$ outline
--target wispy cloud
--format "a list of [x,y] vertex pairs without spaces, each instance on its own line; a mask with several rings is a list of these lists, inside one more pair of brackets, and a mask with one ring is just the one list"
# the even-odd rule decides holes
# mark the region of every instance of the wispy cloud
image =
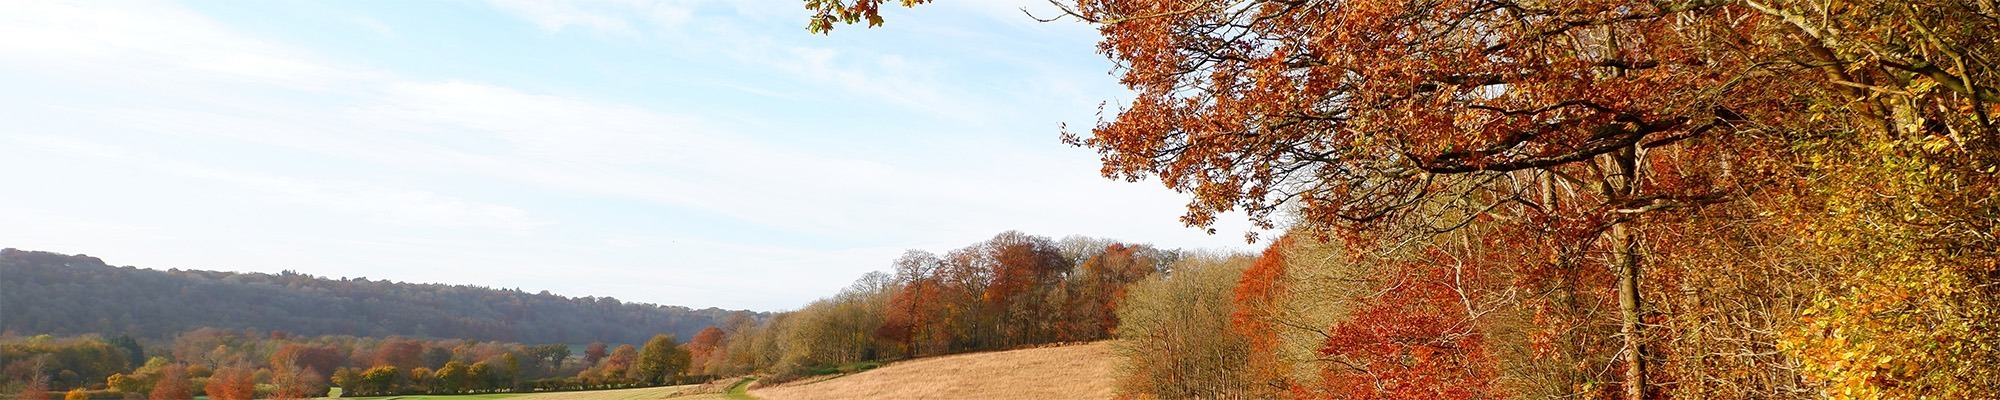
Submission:
[[984,122],[979,110],[985,106],[969,95],[946,93],[963,88],[939,78],[940,64],[898,53],[895,48],[886,46],[865,52],[845,51],[818,44],[828,38],[802,34],[806,13],[797,6],[774,9],[766,2],[684,0],[678,1],[546,1],[492,0],[488,4],[552,33],[574,26],[600,33],[654,37],[672,47],[693,54],[711,54],[732,59],[736,64],[763,68],[811,90],[891,104],[916,112],[969,122]]
[[343,81],[370,77],[373,71],[326,67],[304,52],[235,34],[211,21],[178,8],[151,2],[97,2],[81,3],[25,1],[8,3],[9,12],[0,14],[0,62],[33,68],[52,74],[118,76],[124,79],[146,79],[166,77],[255,82],[309,90],[325,89]]
[[169,158],[154,154],[96,142],[45,135],[10,135],[0,137],[17,145],[89,159],[98,163],[122,163],[183,177],[233,184],[275,201],[317,207],[324,210],[343,213],[382,224],[471,229],[487,229],[518,233],[523,233],[552,223],[527,216],[527,212],[514,207],[470,200],[423,190],[396,188],[359,182],[316,180],[244,170],[217,167]]

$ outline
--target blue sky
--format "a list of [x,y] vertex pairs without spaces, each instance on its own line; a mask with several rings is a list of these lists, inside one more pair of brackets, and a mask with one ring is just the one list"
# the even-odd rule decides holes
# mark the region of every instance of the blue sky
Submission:
[[330,1],[52,2],[7,0],[0,18],[0,164],[8,186],[0,206],[0,247],[96,255],[115,265],[270,272],[291,269],[315,275],[479,285],[690,306],[784,310],[832,293],[867,271],[882,270],[905,249],[949,250],[1009,229],[1053,237],[1079,234],[1173,247],[1243,249],[1241,216],[1229,217],[1214,236],[1178,224],[1184,199],[1155,183],[1126,183],[1100,178],[1095,153],[1058,143],[1061,123],[1083,132],[1096,122],[1099,103],[1130,99],[1095,50],[1095,31],[1073,22],[1037,23],[1019,10],[1050,12],[1039,0],[961,0],[892,11],[887,27],[848,27],[823,37],[804,32],[807,13],[798,0],[416,1]]

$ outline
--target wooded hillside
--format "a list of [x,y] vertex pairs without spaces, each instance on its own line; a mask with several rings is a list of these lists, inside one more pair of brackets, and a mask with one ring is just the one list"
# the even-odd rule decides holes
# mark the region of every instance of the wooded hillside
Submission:
[[289,272],[276,274],[113,267],[94,257],[9,249],[0,251],[0,308],[6,311],[0,330],[31,334],[68,335],[94,333],[164,340],[182,332],[204,327],[280,330],[302,335],[403,336],[474,339],[492,341],[581,344],[596,341],[637,345],[662,332],[689,338],[704,327],[719,325],[734,311],[624,302],[610,297],[570,298],[552,294],[462,285],[404,283],[362,278],[333,279]]

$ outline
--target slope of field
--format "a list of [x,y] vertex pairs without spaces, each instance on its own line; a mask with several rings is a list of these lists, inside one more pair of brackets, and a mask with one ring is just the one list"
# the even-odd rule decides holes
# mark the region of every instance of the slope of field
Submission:
[[764,400],[821,399],[826,400],[861,399],[1107,399],[1113,396],[1113,369],[1116,362],[1106,341],[1090,344],[934,357],[900,362],[865,372],[828,380],[752,389],[749,394]]

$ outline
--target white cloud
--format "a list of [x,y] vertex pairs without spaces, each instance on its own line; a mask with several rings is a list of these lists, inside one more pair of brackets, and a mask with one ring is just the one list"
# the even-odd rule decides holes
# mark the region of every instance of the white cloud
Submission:
[[[840,207],[871,207],[861,198],[877,191],[900,192],[896,182],[923,181],[873,161],[835,157],[761,141],[693,117],[661,113],[626,106],[537,94],[483,84],[455,81],[436,83],[400,83],[389,86],[379,103],[351,109],[345,114],[365,131],[399,131],[453,140],[463,149],[469,135],[498,139],[505,148],[480,154],[457,153],[452,163],[488,176],[519,180],[562,189],[630,197],[691,207],[770,226],[828,234],[867,229]],[[797,193],[813,193],[814,202],[801,199]],[[438,159],[444,156],[428,155],[420,158]]]
[[380,104],[354,109],[351,117],[378,123],[457,128],[492,135],[509,143],[515,150],[531,157],[612,163],[627,163],[659,159],[675,152],[701,151],[705,145],[702,135],[685,133],[696,128],[697,122],[690,118],[662,115],[627,106],[595,104],[575,99],[525,93],[513,89],[471,82],[449,81],[438,83],[398,82],[385,87]]
[[370,70],[329,68],[296,50],[235,34],[226,29],[188,11],[156,2],[69,2],[23,1],[8,3],[8,12],[0,14],[0,65],[10,64],[52,74],[75,76],[106,76],[142,81],[166,77],[279,85],[293,89],[324,90],[342,82],[374,76]]
[[792,47],[784,56],[769,58],[761,58],[754,64],[769,65],[800,80],[838,89],[844,92],[882,99],[907,108],[963,120],[979,120],[978,114],[965,104],[965,97],[953,98],[942,93],[937,89],[942,86],[935,77],[937,66],[917,62],[896,54],[873,56],[845,56],[840,50],[811,47]]
[[422,190],[401,189],[365,183],[306,179],[259,172],[215,167],[89,141],[45,135],[7,135],[0,138],[23,146],[90,159],[99,163],[123,163],[177,176],[231,184],[276,201],[311,206],[365,218],[372,222],[395,225],[494,230],[522,233],[551,223],[530,217],[522,210],[508,206],[479,202]]
[[[804,34],[803,29],[808,15],[801,7],[773,7],[780,2],[687,0],[538,1],[526,0],[489,0],[490,5],[553,33],[574,25],[601,33],[654,37],[683,52],[718,54],[732,58],[737,64],[761,67],[819,90],[849,97],[884,101],[918,112],[969,122],[983,122],[975,96],[956,95],[946,92],[954,87],[937,78],[941,65],[895,52],[893,48],[885,46],[868,53],[845,52],[818,44],[830,38]],[[754,19],[749,26],[740,20]],[[846,32],[851,36],[866,32]]]

